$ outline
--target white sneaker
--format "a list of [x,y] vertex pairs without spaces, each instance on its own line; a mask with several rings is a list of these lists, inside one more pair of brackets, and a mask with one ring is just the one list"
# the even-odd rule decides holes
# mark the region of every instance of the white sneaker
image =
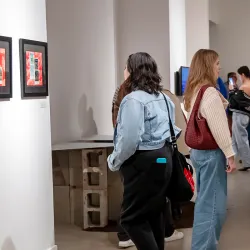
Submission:
[[183,233],[176,230],[175,230],[172,236],[168,237],[165,238],[165,242],[169,242],[179,240],[183,238],[184,238],[184,234]]
[[135,245],[132,240],[127,240],[129,241],[119,241],[119,245],[118,243],[119,247],[120,248],[126,248],[135,246]]

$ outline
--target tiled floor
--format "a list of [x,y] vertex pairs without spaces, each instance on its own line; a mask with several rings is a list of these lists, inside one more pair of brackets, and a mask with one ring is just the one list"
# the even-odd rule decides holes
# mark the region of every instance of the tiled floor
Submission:
[[[228,193],[229,197],[228,206],[228,216],[220,243],[220,250],[250,250],[250,173],[243,173],[237,172],[229,177]],[[60,250],[112,250],[117,249],[117,241],[115,233],[99,233],[85,232],[78,228],[70,226],[56,226],[56,243]],[[165,249],[174,250],[190,250],[191,236],[192,230],[190,229],[183,230],[185,238],[180,241],[167,244]],[[135,248],[131,248],[131,250],[135,250]]]

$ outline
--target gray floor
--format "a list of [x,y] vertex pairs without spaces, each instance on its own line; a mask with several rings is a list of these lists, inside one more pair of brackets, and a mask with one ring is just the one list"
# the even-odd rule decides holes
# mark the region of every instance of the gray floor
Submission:
[[[250,250],[250,171],[246,173],[242,173],[238,172],[229,176],[228,191],[228,213],[227,220],[225,225],[220,243],[220,250]],[[56,225],[56,243],[60,250],[112,250],[117,249],[117,241],[115,233],[99,233],[85,232],[78,228],[67,225]],[[183,230],[185,237],[183,240],[167,244],[165,249],[174,250],[190,250],[191,236],[192,232],[191,228]],[[135,248],[131,248],[131,250],[135,250]]]

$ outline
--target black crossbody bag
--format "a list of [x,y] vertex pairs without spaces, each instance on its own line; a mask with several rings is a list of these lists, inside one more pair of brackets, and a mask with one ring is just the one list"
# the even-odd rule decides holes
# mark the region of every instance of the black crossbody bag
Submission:
[[173,167],[172,174],[168,187],[166,191],[166,196],[173,202],[186,202],[191,200],[194,194],[194,193],[191,186],[186,178],[184,173],[184,169],[188,170],[192,174],[193,174],[193,170],[191,165],[187,163],[185,156],[179,152],[177,144],[177,140],[175,134],[172,122],[170,116],[170,112],[168,102],[164,94],[161,92],[164,98],[167,107],[169,120],[169,124],[171,136],[171,144],[173,148],[172,161]]

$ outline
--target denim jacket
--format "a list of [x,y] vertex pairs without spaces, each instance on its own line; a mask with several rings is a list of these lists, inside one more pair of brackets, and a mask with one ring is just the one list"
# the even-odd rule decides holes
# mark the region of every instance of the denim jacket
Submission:
[[[158,96],[149,94],[143,91],[134,91],[123,99],[119,110],[116,127],[114,133],[114,149],[112,153],[108,158],[108,165],[111,171],[118,171],[121,165],[138,150],[153,150],[161,148],[164,146],[166,140],[171,142],[168,113],[166,104],[163,95],[159,94]],[[178,127],[175,126],[175,108],[173,103],[167,95],[165,95],[169,105],[170,113],[170,117],[173,124],[176,136],[178,137],[181,131]]]

